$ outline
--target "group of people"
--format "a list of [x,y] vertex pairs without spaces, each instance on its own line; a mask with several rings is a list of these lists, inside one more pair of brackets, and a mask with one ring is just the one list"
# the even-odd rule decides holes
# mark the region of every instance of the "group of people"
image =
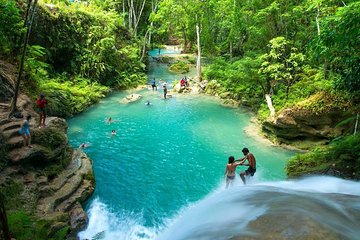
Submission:
[[[30,125],[30,120],[32,116],[28,115],[24,117],[24,118],[20,128],[18,132],[23,138],[23,143],[24,147],[32,148],[31,142]],[[48,100],[46,99],[44,94],[40,94],[36,101],[39,115],[39,128],[43,127],[45,126],[46,114],[46,105],[48,104]]]
[[180,87],[181,87],[185,88],[189,86],[188,80],[186,76],[180,80]]
[[[225,169],[224,176],[226,176],[226,188],[230,187],[229,186],[233,181],[235,179],[236,173],[235,171],[237,166],[248,166],[248,168],[244,171],[240,172],[240,177],[244,184],[246,184],[246,178],[255,174],[256,170],[256,160],[253,154],[251,153],[250,152],[248,148],[243,148],[242,151],[245,157],[235,160],[234,156],[229,156],[228,160],[228,164],[227,164]],[[246,165],[245,161],[247,161]]]
[[[165,100],[167,98],[167,94],[168,90],[167,87],[167,83],[163,81],[160,78],[160,85],[162,82],[163,94]],[[151,81],[151,85],[153,92],[154,90],[157,91],[156,79],[154,77]]]

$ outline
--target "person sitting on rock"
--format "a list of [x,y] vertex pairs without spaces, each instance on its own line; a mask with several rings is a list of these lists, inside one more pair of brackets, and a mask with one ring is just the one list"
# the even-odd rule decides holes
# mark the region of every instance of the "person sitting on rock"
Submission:
[[180,87],[184,87],[185,89],[186,86],[185,81],[186,80],[182,79],[180,81]]
[[28,115],[24,120],[21,126],[21,130],[20,128],[19,133],[23,138],[23,141],[24,147],[32,148],[31,143],[30,127],[30,123],[29,122],[31,118],[31,115]]
[[184,78],[185,86],[188,87],[189,85],[187,77],[185,76]]

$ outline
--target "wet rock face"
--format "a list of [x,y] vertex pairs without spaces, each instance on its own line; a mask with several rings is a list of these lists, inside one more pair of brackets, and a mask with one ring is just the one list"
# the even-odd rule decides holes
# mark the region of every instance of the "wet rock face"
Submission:
[[281,139],[289,141],[298,140],[327,140],[331,138],[336,137],[342,134],[346,127],[335,127],[346,117],[343,113],[337,112],[329,112],[320,114],[316,114],[308,110],[300,109],[285,109],[278,115],[274,121],[268,120],[263,123],[263,130],[274,135]]

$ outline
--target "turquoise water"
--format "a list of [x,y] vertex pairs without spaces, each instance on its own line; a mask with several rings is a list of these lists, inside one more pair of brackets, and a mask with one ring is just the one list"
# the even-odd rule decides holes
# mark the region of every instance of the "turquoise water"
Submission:
[[[222,107],[214,98],[202,96],[185,96],[178,95],[166,100],[162,99],[162,90],[156,91],[149,90],[117,92],[109,96],[83,113],[69,120],[68,138],[72,146],[76,147],[85,142],[89,145],[84,151],[93,161],[96,184],[95,192],[85,206],[90,218],[89,228],[79,235],[81,239],[90,238],[97,234],[102,239],[153,239],[178,215],[189,206],[199,201],[218,189],[224,188],[224,170],[228,156],[233,155],[237,158],[242,157],[241,149],[247,146],[257,159],[257,172],[249,184],[255,184],[262,181],[273,181],[285,179],[284,167],[287,159],[295,153],[283,149],[266,145],[246,135],[244,130],[250,123],[251,115],[244,110]],[[179,75],[171,75],[163,64],[151,63],[149,70],[149,79],[155,76],[169,82],[179,78]],[[119,102],[123,97],[133,93],[139,93],[144,97],[135,103],[123,104]],[[109,116],[115,121],[110,124],[105,122]],[[238,176],[235,185],[242,186]],[[146,100],[152,102],[150,106],[145,105]],[[117,131],[116,135],[111,134],[112,129]],[[239,167],[238,172],[246,168]]]

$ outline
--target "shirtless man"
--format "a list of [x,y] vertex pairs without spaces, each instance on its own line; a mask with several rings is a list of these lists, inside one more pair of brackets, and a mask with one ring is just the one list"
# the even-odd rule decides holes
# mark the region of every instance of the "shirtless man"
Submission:
[[224,176],[227,174],[226,179],[226,187],[227,189],[229,185],[235,178],[235,173],[236,167],[240,165],[240,163],[235,163],[235,158],[232,156],[231,155],[228,159],[228,164],[227,164],[225,169]]
[[[252,176],[255,174],[256,170],[256,160],[253,154],[249,152],[248,148],[243,148],[242,151],[245,156],[245,157],[242,158],[235,161],[239,161],[239,165],[250,166],[246,170],[241,172],[240,175],[241,178],[244,184],[246,184],[246,180],[245,176],[251,175]],[[247,159],[248,160],[248,164],[244,164],[244,163]]]

